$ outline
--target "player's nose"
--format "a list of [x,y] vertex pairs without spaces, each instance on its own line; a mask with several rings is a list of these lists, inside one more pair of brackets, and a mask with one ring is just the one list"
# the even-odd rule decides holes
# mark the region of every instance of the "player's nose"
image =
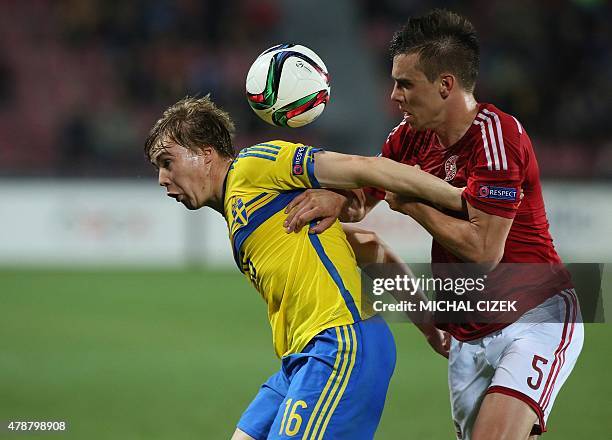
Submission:
[[393,87],[390,97],[391,100],[396,102],[400,102],[401,100],[401,95],[396,84],[394,84]]
[[158,177],[158,181],[159,185],[163,187],[167,187],[170,183],[170,181],[167,170],[160,168],[159,170]]

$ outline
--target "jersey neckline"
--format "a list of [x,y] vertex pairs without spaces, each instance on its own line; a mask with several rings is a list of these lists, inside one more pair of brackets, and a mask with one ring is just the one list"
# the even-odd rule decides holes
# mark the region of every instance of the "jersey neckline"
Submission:
[[435,131],[431,130],[435,138],[434,145],[436,149],[447,151],[451,151],[456,149],[462,147],[465,143],[471,136],[471,132],[474,128],[476,119],[481,112],[485,107],[490,105],[486,103],[477,103],[477,111],[469,126],[463,135],[456,142],[451,145],[447,147],[443,147],[440,143],[439,139]]

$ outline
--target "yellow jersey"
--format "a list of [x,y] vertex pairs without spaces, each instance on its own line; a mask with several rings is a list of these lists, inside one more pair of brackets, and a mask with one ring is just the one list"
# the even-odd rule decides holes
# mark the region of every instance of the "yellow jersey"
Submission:
[[309,234],[306,227],[297,233],[286,234],[283,224],[286,218],[284,210],[290,201],[306,189],[320,187],[314,175],[315,153],[318,149],[308,146],[282,141],[271,141],[243,149],[231,165],[224,183],[224,215],[227,222],[235,260],[239,268],[259,292],[267,304],[275,351],[278,357],[300,352],[315,335],[328,328],[356,323],[361,320],[361,280],[354,254],[338,221],[322,234]]

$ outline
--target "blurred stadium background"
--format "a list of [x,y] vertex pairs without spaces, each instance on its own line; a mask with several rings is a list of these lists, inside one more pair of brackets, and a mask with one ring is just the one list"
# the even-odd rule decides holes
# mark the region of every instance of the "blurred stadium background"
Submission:
[[[386,48],[393,32],[408,16],[441,5],[468,15],[479,31],[482,45],[482,65],[476,93],[479,101],[490,102],[517,117],[531,134],[545,181],[545,197],[557,249],[568,262],[608,262],[612,260],[612,130],[609,123],[612,112],[612,6],[605,0],[543,1],[458,1],[436,2],[397,0],[263,0],[201,1],[7,0],[0,2],[0,325],[0,420],[65,420],[70,428],[61,438],[90,439],[228,438],[237,419],[262,382],[277,369],[263,302],[232,265],[223,219],[209,212],[190,213],[163,196],[141,150],[147,132],[164,108],[187,94],[209,93],[235,117],[238,130],[236,145],[242,147],[267,139],[282,138],[358,154],[374,155],[400,116],[388,97],[392,86]],[[330,108],[311,127],[295,130],[269,128],[250,111],[243,94],[245,73],[260,51],[279,42],[297,42],[313,48],[325,61],[333,78]],[[433,355],[410,325],[393,323],[400,358],[377,439],[453,439],[444,360]],[[606,324],[587,325],[584,352],[549,421],[551,439],[609,439],[612,431],[610,326]],[[429,261],[429,239],[416,225],[379,207],[365,224],[376,230],[411,262]],[[608,272],[603,292],[612,288]]]

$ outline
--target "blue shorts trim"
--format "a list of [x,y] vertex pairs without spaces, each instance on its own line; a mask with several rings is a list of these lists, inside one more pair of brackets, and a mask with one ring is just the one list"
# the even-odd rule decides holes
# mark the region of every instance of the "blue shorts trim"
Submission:
[[331,328],[320,333],[299,353],[283,357],[281,370],[268,379],[239,421],[238,428],[257,439],[305,439],[364,440],[373,438],[381,416],[390,379],[394,369],[396,356],[392,334],[382,318],[374,317],[355,324]]

